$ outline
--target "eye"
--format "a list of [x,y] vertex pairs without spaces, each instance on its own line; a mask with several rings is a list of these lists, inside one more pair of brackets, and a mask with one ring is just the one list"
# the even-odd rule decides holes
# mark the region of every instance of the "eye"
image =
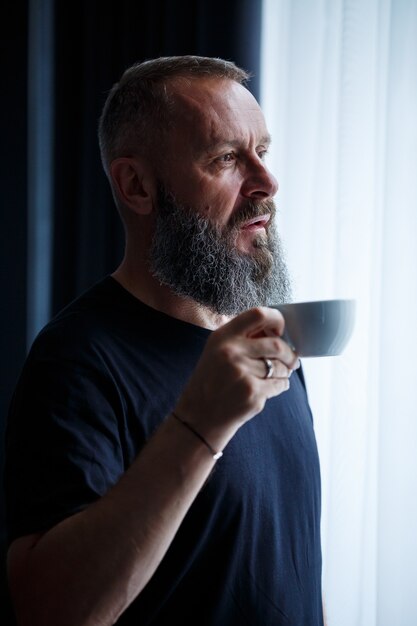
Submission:
[[217,161],[221,163],[230,163],[236,160],[236,156],[233,152],[229,152],[217,158]]
[[268,153],[268,149],[264,148],[257,150],[258,157],[262,160],[266,160],[265,159]]

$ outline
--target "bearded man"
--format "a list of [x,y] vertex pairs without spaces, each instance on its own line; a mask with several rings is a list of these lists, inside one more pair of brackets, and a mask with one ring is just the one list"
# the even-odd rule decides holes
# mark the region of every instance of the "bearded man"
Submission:
[[155,59],[129,67],[108,95],[100,120],[99,135],[102,159],[126,233],[125,255],[119,267],[68,306],[43,329],[33,344],[10,407],[6,472],[9,536],[9,581],[19,625],[26,626],[180,625],[185,626],[322,626],[319,464],[312,420],[298,357],[283,339],[284,319],[271,305],[290,299],[290,285],[274,220],[277,183],[264,163],[270,140],[261,108],[244,85],[249,76],[229,61],[187,56]]

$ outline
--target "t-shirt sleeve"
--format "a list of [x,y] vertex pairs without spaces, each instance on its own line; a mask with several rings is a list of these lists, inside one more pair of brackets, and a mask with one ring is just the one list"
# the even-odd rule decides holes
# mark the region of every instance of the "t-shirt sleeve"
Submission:
[[103,368],[87,359],[83,360],[74,355],[66,356],[58,355],[51,351],[41,354],[36,350],[27,360],[10,406],[6,440],[5,486],[9,542],[18,536],[47,530],[63,519],[81,510],[103,495],[117,482],[124,470],[124,464],[118,422],[118,417],[123,410],[117,391]]

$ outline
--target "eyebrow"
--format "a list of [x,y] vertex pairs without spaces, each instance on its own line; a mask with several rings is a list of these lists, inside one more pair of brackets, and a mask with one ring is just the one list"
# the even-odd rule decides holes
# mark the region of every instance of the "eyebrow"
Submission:
[[[221,140],[215,141],[205,148],[205,152],[214,152],[222,148],[231,147],[238,148],[241,144],[240,140],[233,139],[231,140]],[[272,142],[271,136],[268,134],[262,137],[257,143],[257,145],[265,145],[270,146]]]

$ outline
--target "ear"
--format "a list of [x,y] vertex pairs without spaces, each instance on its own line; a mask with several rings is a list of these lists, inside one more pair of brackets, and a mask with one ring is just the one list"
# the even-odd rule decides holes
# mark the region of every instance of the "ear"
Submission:
[[154,188],[154,183],[152,175],[148,165],[139,157],[121,157],[114,160],[110,166],[110,173],[113,183],[115,192],[121,203],[129,208],[137,214],[146,215],[151,213],[153,208]]

